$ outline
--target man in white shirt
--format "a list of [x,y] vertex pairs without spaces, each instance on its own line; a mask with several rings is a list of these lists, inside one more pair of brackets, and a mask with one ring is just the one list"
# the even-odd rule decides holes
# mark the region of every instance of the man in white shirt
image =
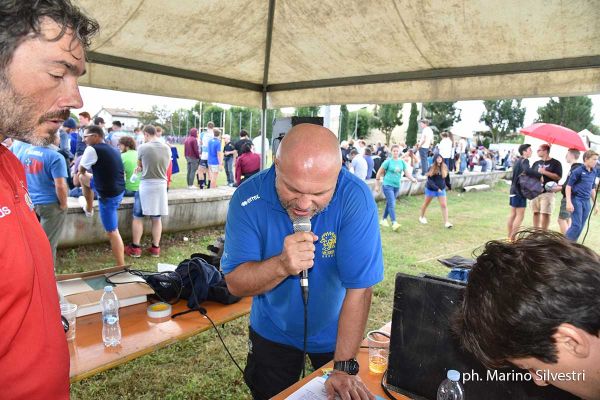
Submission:
[[419,155],[421,160],[421,172],[424,176],[428,171],[429,167],[427,159],[428,154],[430,148],[433,143],[433,131],[429,126],[430,122],[426,119],[420,119],[420,125],[422,129],[420,140],[418,144],[419,151]]
[[365,181],[367,177],[368,171],[368,166],[367,162],[357,149],[353,149],[350,153],[349,157],[351,161],[352,169],[353,174],[362,180]]
[[449,133],[445,131],[441,133],[441,140],[438,146],[438,150],[443,159],[450,171],[451,170],[450,165],[450,160],[452,157],[452,153],[453,145],[452,141],[449,137]]

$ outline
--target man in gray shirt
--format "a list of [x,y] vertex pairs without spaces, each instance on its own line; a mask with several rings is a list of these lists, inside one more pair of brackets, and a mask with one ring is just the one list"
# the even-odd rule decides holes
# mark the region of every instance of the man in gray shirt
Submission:
[[141,179],[139,191],[135,193],[133,213],[132,232],[132,244],[126,247],[125,253],[132,257],[140,257],[142,252],[140,243],[143,232],[143,216],[150,216],[152,223],[152,243],[148,250],[151,256],[160,257],[160,240],[162,232],[161,216],[168,215],[167,172],[171,156],[171,149],[165,144],[160,142],[154,126],[149,125],[144,127],[143,131],[146,142],[138,148],[138,174],[141,170]]

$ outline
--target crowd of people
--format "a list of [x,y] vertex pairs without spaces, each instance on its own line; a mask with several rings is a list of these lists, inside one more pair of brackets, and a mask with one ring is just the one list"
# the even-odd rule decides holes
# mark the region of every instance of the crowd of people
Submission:
[[[81,187],[81,204],[87,216],[93,217],[92,199],[98,197],[100,218],[110,240],[117,263],[123,264],[125,249],[116,224],[116,210],[124,195],[133,193],[138,208],[133,224],[146,216],[153,218],[151,255],[159,255],[160,219],[165,213],[169,170],[174,168],[173,152],[161,139],[161,130],[149,125],[140,130],[135,139],[118,134],[118,125],[109,132],[82,112],[79,127],[69,120],[69,110],[83,107],[77,81],[85,72],[85,53],[100,26],[67,0],[0,2],[0,114],[0,138],[14,141],[10,149],[0,145],[0,264],[10,273],[0,283],[0,359],[2,399],[69,399],[69,352],[61,320],[53,263],[52,233],[65,213],[70,165],[73,184]],[[342,144],[342,152],[332,131],[312,124],[298,124],[282,139],[272,167],[259,172],[251,170],[255,156],[239,162],[247,167],[239,176],[253,175],[233,193],[228,212],[224,253],[221,264],[230,293],[238,296],[254,296],[250,318],[248,355],[244,378],[255,399],[267,399],[293,384],[298,378],[307,352],[315,370],[333,358],[333,370],[324,384],[329,398],[375,398],[360,377],[356,355],[363,339],[374,286],[385,278],[377,206],[364,180],[369,177],[383,178],[383,190],[395,197],[396,184],[404,173],[411,181],[418,165],[428,181],[426,199],[442,198],[453,157],[444,141],[427,161],[434,142],[427,121],[422,121],[424,133],[417,149],[408,149],[400,157],[400,147],[370,149],[359,141],[356,150]],[[525,202],[519,187],[511,188],[511,241],[490,241],[474,265],[456,320],[456,331],[464,345],[486,366],[495,367],[510,364],[533,371],[546,370],[556,375],[584,372],[585,380],[547,378],[538,384],[552,384],[586,399],[600,399],[600,256],[589,248],[574,242],[590,209],[599,154],[590,150],[583,154],[583,165],[572,166],[564,190],[564,205],[572,220],[564,236],[542,230],[516,235],[514,228]],[[221,147],[220,132],[210,126],[200,137],[196,175],[204,187],[214,187],[224,157],[253,153],[249,142]],[[539,146],[540,163],[530,166],[531,146],[522,145],[514,172],[544,179],[547,194],[560,190],[555,183],[563,173],[551,159],[551,147]],[[540,229],[549,219],[552,196],[541,196],[534,210]],[[304,270],[310,281],[311,295],[304,299],[298,283]],[[134,225],[134,242],[126,248],[131,255],[139,254],[141,231]],[[311,230],[294,232],[292,221],[311,219]],[[74,149],[65,150],[73,129],[78,130]],[[460,156],[458,170],[467,160],[467,148]],[[299,316],[309,309],[307,329]],[[579,156],[573,149],[568,158],[573,164]],[[367,155],[374,162],[356,160]],[[569,218],[561,212],[565,228]],[[425,220],[426,203],[420,213]],[[31,194],[30,180],[37,189]]]

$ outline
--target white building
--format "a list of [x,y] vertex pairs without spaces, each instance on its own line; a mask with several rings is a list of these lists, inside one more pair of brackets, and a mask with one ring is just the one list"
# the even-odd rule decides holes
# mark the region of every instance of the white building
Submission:
[[140,120],[141,112],[132,110],[113,108],[103,108],[93,117],[100,117],[104,119],[106,127],[110,127],[113,121],[117,120],[121,122],[122,126],[122,130],[127,131],[133,131],[133,129],[141,125]]

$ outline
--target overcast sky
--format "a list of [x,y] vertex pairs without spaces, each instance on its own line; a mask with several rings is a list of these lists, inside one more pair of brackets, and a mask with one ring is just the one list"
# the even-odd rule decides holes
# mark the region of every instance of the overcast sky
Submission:
[[[148,95],[84,87],[80,87],[85,107],[79,110],[73,110],[75,114],[81,111],[87,111],[92,115],[96,114],[102,108],[122,108],[140,111],[150,111],[153,105],[174,111],[180,108],[191,108],[198,100],[191,100]],[[462,110],[461,115],[462,121],[453,127],[458,130],[471,131],[475,130],[480,126],[479,119],[484,109],[482,101],[459,101],[456,106]],[[524,126],[531,124],[537,118],[537,108],[548,103],[548,98],[526,98],[521,104],[527,108],[525,117]],[[594,120],[595,125],[600,125],[600,95],[592,95]],[[350,111],[365,106],[363,105],[348,105]]]

